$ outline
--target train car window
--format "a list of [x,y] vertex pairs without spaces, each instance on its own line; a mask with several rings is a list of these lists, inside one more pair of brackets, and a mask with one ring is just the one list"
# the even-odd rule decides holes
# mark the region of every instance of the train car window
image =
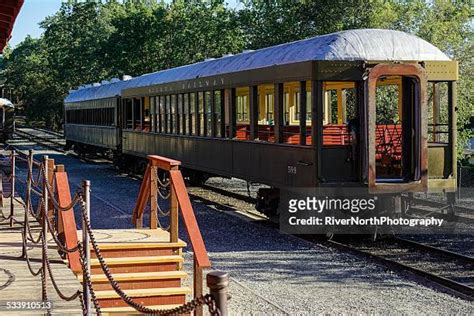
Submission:
[[216,129],[216,137],[223,137],[222,133],[222,129],[221,127],[223,123],[222,114],[222,106],[221,101],[222,103],[221,95],[221,91],[219,90],[214,92],[215,108],[215,123],[217,128]]
[[165,132],[165,127],[164,129],[166,119],[165,110],[165,103],[166,101],[165,96],[159,96],[159,101],[158,110],[159,114],[158,125],[158,132],[161,133]]
[[355,86],[355,82],[324,82],[325,103],[323,109],[323,146],[349,146],[353,137],[350,130],[354,128],[358,124],[358,120],[356,112],[357,108],[357,102]]
[[190,94],[189,95],[190,111],[191,118],[190,116],[191,122],[191,127],[190,134],[193,135],[197,135],[197,116],[196,107],[197,109],[196,102],[196,93],[192,93]]
[[171,127],[171,96],[169,95],[166,96],[165,111],[166,115],[165,124],[165,131],[166,133],[170,133]]
[[183,111],[182,94],[178,94],[177,97],[177,108],[176,127],[176,133],[178,134],[182,134],[182,130],[183,124],[182,125],[183,115]]
[[189,125],[190,119],[190,112],[189,93],[188,95],[187,93],[183,95],[183,107],[184,115],[183,113],[184,118],[183,123],[183,134],[185,135],[189,135],[190,133],[190,123]]
[[140,99],[133,98],[133,129],[136,130],[140,130],[141,128],[142,119],[141,116],[141,104]]
[[142,106],[142,130],[145,132],[150,132],[151,125],[151,121],[150,104],[150,99],[145,97],[141,100],[143,105]]
[[133,120],[132,122],[133,116],[133,107],[132,100],[130,99],[126,99],[124,103],[125,111],[124,109],[125,118],[124,123],[125,121],[125,128],[130,129],[134,128],[133,127]]
[[275,142],[274,131],[274,84],[267,84],[263,85],[258,85],[258,97],[257,95],[258,102],[258,126],[256,138],[261,141]]
[[[283,88],[284,93],[283,98],[283,116],[282,139],[283,143],[295,145],[311,145],[311,85],[309,81],[305,82],[288,82],[284,83]],[[306,95],[305,100],[305,122],[300,123],[300,118],[301,114],[300,110],[301,106],[301,91],[303,88]]]
[[150,131],[152,132],[156,132],[156,99],[153,95],[153,97],[149,97],[150,109]]
[[449,108],[448,95],[448,82],[430,82],[427,89],[428,101],[428,141],[430,146],[449,144],[449,117],[448,112]]
[[236,140],[250,140],[250,120],[249,116],[250,110],[249,105],[250,107],[249,100],[249,87],[241,87],[236,89],[236,99],[235,103],[236,109]]
[[198,95],[198,135],[201,136],[205,136],[204,130],[205,132],[204,109],[204,105],[205,99],[204,92],[199,92]]
[[211,98],[211,93],[213,92],[207,91],[205,93],[205,111],[204,115],[205,125],[205,136],[211,137],[212,135],[212,129],[213,129],[212,125],[212,121],[213,111],[212,110],[213,106]]
[[172,113],[171,122],[170,133],[176,133],[178,132],[177,127],[177,97],[176,95],[172,95],[171,98],[171,115]]

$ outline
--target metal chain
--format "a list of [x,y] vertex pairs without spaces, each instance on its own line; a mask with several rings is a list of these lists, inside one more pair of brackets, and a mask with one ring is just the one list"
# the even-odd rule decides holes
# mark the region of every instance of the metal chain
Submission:
[[86,214],[85,203],[81,198],[81,206],[82,215],[85,225],[86,226],[82,228],[87,230],[87,234],[89,235],[91,243],[101,267],[110,284],[116,293],[120,296],[123,301],[136,310],[142,313],[157,315],[179,315],[185,313],[189,313],[199,306],[205,304],[209,306],[209,311],[211,315],[220,315],[220,313],[216,306],[214,298],[209,294],[196,298],[190,302],[174,309],[164,310],[157,310],[149,308],[141,304],[136,302],[123,291],[118,283],[114,279],[110,270],[102,256],[91,227],[89,219]]
[[[80,261],[83,272],[83,276],[85,276],[85,281],[83,278],[83,282],[86,282],[94,307],[96,311],[97,315],[101,315],[100,305],[99,304],[92,285],[91,276],[86,266],[86,257],[85,250],[80,243],[79,246]],[[85,296],[82,297],[83,311],[84,315],[88,314],[87,313],[85,306],[84,297]]]
[[[166,310],[154,310],[136,302],[123,291],[119,285],[114,279],[101,254],[88,218],[85,211],[85,202],[80,194],[76,193],[72,202],[66,207],[61,207],[56,199],[54,199],[53,189],[48,182],[45,186],[50,196],[55,212],[60,211],[66,211],[72,209],[78,202],[85,224],[87,233],[102,269],[112,287],[124,302],[138,311],[143,313],[155,315],[180,315],[186,313],[190,313],[200,306],[204,305],[208,305],[210,315],[221,315],[211,294],[202,295],[177,308]],[[58,247],[60,251],[67,252],[79,251],[80,257],[80,261],[85,278],[88,289],[97,314],[101,314],[100,307],[92,285],[91,278],[86,266],[86,261],[85,250],[80,243],[70,249],[59,240],[51,226],[50,220],[46,220],[50,233]],[[78,290],[70,296],[64,295],[59,288],[53,275],[48,255],[46,233],[42,228],[39,237],[36,243],[42,242],[42,251],[48,273],[54,288],[59,297],[69,302],[79,297],[84,316],[87,312],[85,306],[83,291]],[[27,249],[28,236],[31,242],[34,242],[32,231],[29,221],[29,216],[26,215],[25,225],[29,236],[22,232],[22,241],[25,252],[25,256],[29,270],[35,276],[41,274],[42,291],[43,297],[47,299],[48,295],[46,286],[47,274],[41,266],[37,271],[33,271]],[[46,216],[47,209],[42,199],[38,204],[38,209],[35,213],[31,207],[31,193],[27,208],[25,203],[20,203],[25,207],[25,211],[32,215],[38,222],[42,216]],[[170,181],[161,181],[157,174],[157,191],[160,197],[167,199],[170,197],[170,190],[167,195],[160,191],[170,186]],[[33,186],[38,186],[40,178],[45,178],[45,169],[43,164],[41,163],[36,184],[32,175],[32,168],[28,168],[28,172]],[[165,212],[158,206],[159,214],[167,217],[171,211]],[[36,191],[30,186],[30,192],[36,193],[41,196],[44,193]],[[2,212],[2,217],[6,218]]]
[[[42,295],[42,299],[43,297],[46,302],[48,300],[47,285],[46,280],[47,276],[46,275],[46,270],[45,272],[42,266],[41,271],[41,275]],[[46,255],[46,251],[47,253],[46,246],[45,233],[44,235],[42,231],[41,237],[42,236],[42,245],[43,259]]]
[[67,248],[67,245],[65,245],[59,240],[58,236],[54,233],[53,228],[49,220],[45,221],[47,222],[48,228],[52,237],[54,241],[58,247],[60,251],[67,253],[72,253],[78,251],[79,247],[79,245],[77,245],[72,248]]
[[[43,250],[45,254],[44,258],[50,279],[56,292],[60,298],[66,301],[71,301],[77,298],[82,292],[78,290],[73,294],[69,296],[68,296],[61,292],[52,273],[52,271],[47,251],[46,244],[46,240],[43,245]],[[46,221],[49,223],[48,219]]]
[[[13,218],[15,222],[26,228],[22,233],[22,244],[28,268],[31,274],[35,276],[41,275],[42,293],[42,298],[48,299],[47,283],[47,275],[42,266],[36,271],[33,270],[29,257],[27,244],[29,240],[34,243],[42,242],[42,256],[52,283],[56,292],[60,298],[67,301],[71,301],[79,297],[81,300],[81,305],[84,306],[82,300],[83,294],[79,289],[73,294],[69,296],[65,295],[60,289],[53,274],[48,255],[46,233],[43,226],[36,241],[32,234],[32,229],[29,222],[29,215],[33,216],[38,222],[44,219],[43,217],[46,216],[47,211],[42,198],[37,205],[36,215],[31,206],[31,192],[32,188],[30,186],[30,191],[28,207],[25,203],[15,198],[14,199],[22,205],[27,213],[24,223],[17,221]],[[65,247],[55,234],[53,229],[49,220],[46,221],[52,237],[60,250],[64,252],[73,252],[79,250],[79,245],[71,249]],[[3,288],[9,285],[2,285]],[[6,217],[1,212],[2,217]],[[11,278],[7,282],[11,283]],[[49,309],[46,314],[50,314]],[[25,230],[28,234],[28,237],[25,233]],[[31,171],[29,167],[29,172]],[[76,199],[77,204],[78,199]]]
[[[27,264],[29,270],[32,275],[35,276],[39,275],[41,273],[42,267],[41,267],[35,272],[33,271],[30,260],[29,261],[29,256],[27,251],[25,251],[25,257]],[[23,232],[22,233],[22,240],[24,249],[27,249],[27,242]]]

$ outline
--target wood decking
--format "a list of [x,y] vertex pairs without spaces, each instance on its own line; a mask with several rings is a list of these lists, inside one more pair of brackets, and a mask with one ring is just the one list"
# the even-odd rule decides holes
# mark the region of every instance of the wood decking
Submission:
[[[0,223],[0,315],[42,315],[47,311],[35,310],[7,310],[5,305],[9,301],[41,301],[42,295],[41,279],[40,275],[34,277],[29,271],[26,260],[22,256],[22,238],[20,225],[14,225],[13,229],[9,225],[9,221],[4,221]],[[61,291],[66,295],[71,295],[82,288],[80,283],[71,271],[60,257],[56,250],[50,249],[48,253],[51,264],[52,272]],[[48,298],[52,303],[51,314],[62,315],[81,315],[82,311],[79,299],[68,302],[61,299],[56,293],[48,276]],[[41,244],[36,245],[28,245],[28,252],[33,269],[36,271],[41,267]],[[23,207],[19,204],[15,203],[15,218],[20,221],[23,221],[24,211]],[[5,198],[2,210],[5,217],[10,214],[10,200]],[[30,217],[34,237],[38,236],[40,226]]]

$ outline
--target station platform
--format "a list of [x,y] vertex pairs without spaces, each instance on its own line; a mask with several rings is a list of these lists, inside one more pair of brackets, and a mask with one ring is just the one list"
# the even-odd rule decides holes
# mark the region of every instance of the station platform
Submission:
[[[8,220],[0,221],[0,315],[43,315],[47,310],[21,308],[23,309],[8,309],[7,302],[41,302],[42,298],[41,283],[41,275],[33,276],[30,272],[25,258],[22,257],[22,229],[20,225],[16,224],[11,228]],[[58,286],[65,295],[71,295],[83,287],[70,269],[66,266],[56,250],[52,249],[48,251],[52,271]],[[52,307],[49,312],[53,315],[82,315],[81,303],[78,299],[70,301],[64,301],[57,295],[50,280],[48,280],[48,299],[51,303]],[[33,271],[38,271],[42,264],[41,244],[35,245],[28,244],[28,254]],[[14,214],[14,218],[19,221],[23,221],[24,213],[24,209],[19,203],[15,203]],[[33,237],[37,237],[40,230],[39,224],[30,216]],[[5,199],[2,211],[5,216],[8,216],[10,212],[10,203],[9,199]]]

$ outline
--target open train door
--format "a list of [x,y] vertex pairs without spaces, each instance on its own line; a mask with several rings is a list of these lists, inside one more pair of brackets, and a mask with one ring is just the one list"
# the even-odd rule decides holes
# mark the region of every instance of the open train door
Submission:
[[[424,68],[417,64],[378,64],[371,69],[367,80],[368,98],[368,113],[367,117],[368,125],[368,184],[370,193],[422,192],[427,190],[428,177],[427,168],[427,128],[426,119],[427,107],[426,92],[427,78]],[[390,83],[397,88],[391,92],[383,92],[382,87],[389,87]]]

